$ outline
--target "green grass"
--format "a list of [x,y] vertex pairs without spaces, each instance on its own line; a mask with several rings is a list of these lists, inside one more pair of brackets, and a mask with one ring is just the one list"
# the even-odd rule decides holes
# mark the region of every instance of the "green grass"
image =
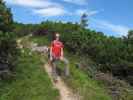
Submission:
[[[70,66],[71,76],[68,78],[64,78],[64,80],[67,84],[70,87],[76,92],[78,92],[83,98],[83,100],[114,100],[114,98],[110,97],[112,96],[107,93],[109,93],[109,89],[107,89],[108,87],[104,82],[95,80],[95,79],[88,77],[92,75],[87,75],[90,73],[87,73],[83,70],[76,68],[75,62],[76,64],[76,62],[80,63],[82,59],[77,58],[80,57],[75,55],[70,54],[67,52],[66,51],[67,55],[67,56],[70,62]],[[125,85],[126,86],[121,86],[121,87],[119,86],[119,82],[118,84],[117,82],[118,88],[121,88],[121,92],[119,96],[119,100],[133,100],[133,91],[132,86],[129,87]],[[85,60],[84,58],[83,60]],[[90,74],[92,74],[91,72]],[[117,81],[119,81],[118,79]],[[114,85],[115,87],[115,84]]]
[[37,54],[35,53],[31,55],[29,55],[29,50],[26,50],[25,53],[24,53],[19,57],[18,61],[18,65],[16,67],[16,71],[15,69],[16,74],[15,75],[15,79],[11,81],[0,81],[0,100],[58,100],[59,94],[57,90],[53,88],[52,84],[48,76],[44,70],[43,68],[44,62],[43,63],[40,59],[41,57]]
[[84,71],[77,68],[76,67],[75,62],[77,62],[79,60],[77,55],[77,57],[71,55],[71,57],[69,54],[68,58],[70,62],[70,70],[71,74],[69,78],[64,78],[64,80],[70,88],[71,87],[74,91],[75,92],[82,96],[82,100],[113,100],[110,98],[112,97],[107,94],[107,90],[103,84],[103,83],[97,81],[89,77]]

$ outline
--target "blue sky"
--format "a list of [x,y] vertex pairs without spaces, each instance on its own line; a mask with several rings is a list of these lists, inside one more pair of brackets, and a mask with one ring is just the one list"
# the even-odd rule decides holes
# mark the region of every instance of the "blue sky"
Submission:
[[132,21],[133,15],[133,0],[3,0],[6,2],[7,6],[11,8],[12,10],[14,20],[18,22],[27,23],[40,23],[41,21],[50,20],[54,21],[73,22],[78,22],[80,21],[80,17],[84,12],[88,14],[88,19],[89,25],[88,27],[97,31],[103,32],[107,35],[120,36],[127,35],[128,30],[133,29],[133,19]]

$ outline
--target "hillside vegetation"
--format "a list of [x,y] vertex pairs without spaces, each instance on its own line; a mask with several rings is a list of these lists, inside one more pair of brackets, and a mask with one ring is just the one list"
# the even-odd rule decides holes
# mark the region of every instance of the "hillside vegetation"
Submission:
[[[97,64],[89,58],[84,56],[75,55],[72,53],[65,50],[65,55],[68,59],[70,63],[70,70],[71,74],[69,78],[64,77],[63,70],[64,63],[59,63],[59,66],[58,64],[60,74],[68,86],[72,88],[74,92],[79,93],[77,94],[81,95],[83,100],[104,100],[122,100],[120,99],[127,100],[132,100],[133,98],[132,93],[133,95],[133,89],[129,84],[124,81],[120,80],[116,78],[111,75],[98,72],[97,68]],[[39,45],[49,45],[50,43],[48,40],[47,36],[37,36],[39,37],[33,36],[28,40],[36,42]],[[47,61],[47,56],[45,57],[46,61]]]
[[[39,53],[32,52],[32,54],[28,48],[30,42],[37,43],[39,47],[43,45],[50,46],[51,39],[53,40],[55,32],[59,32],[61,35],[61,40],[65,46],[65,55],[70,62],[70,71],[71,75],[67,79],[62,73],[63,69],[62,69],[64,65],[61,62],[59,65],[59,70],[63,80],[73,91],[77,93],[81,96],[83,100],[133,100],[133,38],[133,30],[129,30],[128,34],[127,36],[119,37],[107,36],[102,32],[97,32],[89,28],[86,28],[87,24],[86,16],[85,14],[80,18],[82,19],[80,25],[79,23],[65,22],[67,23],[60,22],[44,21],[38,24],[28,24],[18,23],[13,21],[12,14],[10,8],[6,7],[5,3],[1,0],[0,1],[0,88],[0,100],[59,100],[59,90],[54,89],[49,77],[45,71],[43,67],[44,63],[47,63],[48,61],[47,55],[42,57]],[[22,47],[18,47],[17,40],[22,37],[23,46]],[[23,48],[24,45],[28,47]]]
[[[29,32],[33,34],[35,36],[46,36],[49,41],[51,41],[53,38],[55,32],[57,32],[61,33],[61,39],[65,45],[66,49],[70,52],[74,54],[78,54],[80,56],[82,55],[87,57],[91,59],[95,62],[97,66],[96,69],[105,73],[109,72],[116,77],[120,79],[128,81],[131,85],[132,83],[133,77],[133,60],[132,62],[133,56],[133,32],[131,29],[129,32],[127,36],[119,37],[108,36],[104,35],[105,34],[101,32],[97,32],[94,30],[89,29],[81,28],[79,24],[76,23],[74,24],[70,22],[66,23],[58,22],[53,22],[47,21],[46,22],[42,22],[42,23],[37,25],[33,25],[27,24],[25,29],[25,33]],[[17,30],[17,27],[21,25],[17,24],[15,29]],[[18,30],[18,32],[16,32],[21,34],[22,32]]]
[[44,67],[45,62],[41,60],[41,56],[38,56],[40,55],[36,53],[32,53],[32,55],[29,55],[30,50],[24,49],[21,51],[23,52],[18,59],[18,62],[16,68],[14,72],[14,79],[7,80],[3,81],[0,81],[0,100],[59,100],[59,94],[57,90],[53,88],[52,84],[47,74],[44,70],[43,65]]

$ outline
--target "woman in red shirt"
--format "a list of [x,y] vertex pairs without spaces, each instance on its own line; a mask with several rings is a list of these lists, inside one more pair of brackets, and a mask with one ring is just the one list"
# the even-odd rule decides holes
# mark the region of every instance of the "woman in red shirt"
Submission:
[[65,67],[65,75],[68,76],[69,75],[69,71],[68,60],[64,58],[64,54],[63,47],[64,49],[63,43],[59,40],[60,36],[59,32],[58,34],[57,32],[55,35],[55,40],[52,41],[50,49],[50,60],[52,68],[52,74],[55,82],[57,82],[57,75],[58,77],[56,70],[56,66],[57,68],[56,63],[56,62],[61,61],[63,61],[64,62],[66,66]]

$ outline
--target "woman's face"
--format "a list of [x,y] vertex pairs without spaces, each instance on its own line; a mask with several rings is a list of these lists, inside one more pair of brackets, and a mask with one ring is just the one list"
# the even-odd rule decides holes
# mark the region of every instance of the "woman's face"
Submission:
[[56,40],[59,40],[60,39],[60,35],[58,34],[56,34]]
[[59,40],[59,36],[56,36],[56,40]]

